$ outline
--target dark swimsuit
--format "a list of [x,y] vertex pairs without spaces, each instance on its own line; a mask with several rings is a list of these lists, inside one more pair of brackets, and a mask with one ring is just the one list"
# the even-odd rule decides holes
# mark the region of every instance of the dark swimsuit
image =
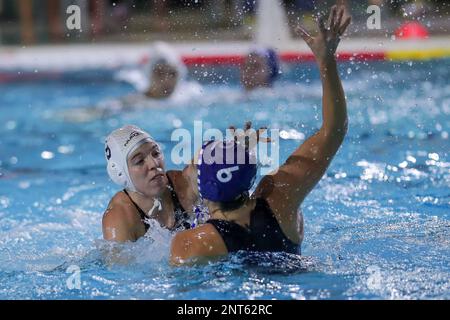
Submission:
[[266,200],[262,198],[257,198],[255,207],[250,214],[250,226],[246,228],[234,222],[230,221],[215,219],[211,219],[206,221],[215,227],[223,239],[227,248],[228,252],[235,252],[240,250],[266,252],[284,252],[298,254],[300,253],[300,247],[285,236],[275,217],[273,212]]
[[[177,230],[189,229],[190,227],[189,219],[189,215],[187,211],[183,208],[174,189],[172,182],[168,175],[166,175],[168,179],[169,184],[169,188],[171,192],[171,196],[174,207],[175,218],[175,222],[174,227],[168,229],[172,231]],[[138,212],[145,227],[145,231],[149,230],[148,218],[146,214],[133,200],[125,188],[123,191],[129,198],[138,211]]]

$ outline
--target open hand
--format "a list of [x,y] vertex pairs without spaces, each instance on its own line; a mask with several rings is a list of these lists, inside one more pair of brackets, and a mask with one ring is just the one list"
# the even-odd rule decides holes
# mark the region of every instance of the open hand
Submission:
[[239,141],[245,138],[246,148],[250,150],[254,148],[258,142],[263,142],[268,143],[272,141],[269,137],[260,137],[267,129],[266,127],[262,127],[257,130],[250,130],[252,125],[251,121],[247,121],[244,126],[244,130],[236,130],[235,126],[230,126],[229,129],[233,135],[235,141]]
[[326,27],[322,16],[318,19],[319,33],[317,36],[313,37],[302,27],[298,25],[297,30],[301,36],[311,49],[316,59],[319,63],[326,62],[333,59],[341,37],[344,33],[351,21],[351,17],[349,16],[343,19],[345,9],[342,5],[338,8],[335,4],[331,10],[328,21],[328,27]]

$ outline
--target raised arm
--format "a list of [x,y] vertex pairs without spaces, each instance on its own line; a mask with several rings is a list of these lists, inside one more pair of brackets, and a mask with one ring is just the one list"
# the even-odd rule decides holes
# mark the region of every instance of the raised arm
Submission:
[[350,22],[350,17],[344,19],[344,9],[333,6],[329,18],[329,25],[327,29],[322,19],[319,20],[319,32],[316,37],[312,37],[303,28],[299,27],[299,32],[314,54],[320,73],[323,90],[322,108],[323,122],[319,131],[309,138],[295,150],[275,174],[264,177],[261,181],[256,191],[257,196],[265,197],[276,212],[279,218],[283,219],[284,214],[294,214],[304,199],[322,177],[341,144],[347,131],[347,113],[344,93],[337,69],[335,54],[340,38],[345,31]]

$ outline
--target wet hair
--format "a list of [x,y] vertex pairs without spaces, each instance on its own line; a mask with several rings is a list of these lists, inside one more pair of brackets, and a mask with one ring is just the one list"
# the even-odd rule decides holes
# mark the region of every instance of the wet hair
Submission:
[[239,209],[240,208],[244,205],[249,198],[249,192],[247,191],[238,196],[237,198],[231,201],[223,202],[219,202],[219,207],[222,212],[227,212]]

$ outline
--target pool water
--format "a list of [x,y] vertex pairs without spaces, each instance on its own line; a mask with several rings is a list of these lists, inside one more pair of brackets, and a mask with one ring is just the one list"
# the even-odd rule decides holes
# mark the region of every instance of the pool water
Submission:
[[170,140],[172,130],[181,127],[193,131],[193,120],[202,120],[204,126],[225,129],[230,125],[240,126],[246,120],[253,120],[254,127],[266,126],[283,130],[280,146],[280,160],[284,161],[294,149],[321,125],[321,86],[317,69],[313,64],[286,65],[280,80],[273,90],[245,96],[239,87],[237,69],[229,67],[190,70],[190,77],[203,84],[203,94],[180,104],[155,103],[154,108],[141,108],[72,122],[60,114],[76,114],[79,110],[133,92],[133,86],[113,80],[113,71],[90,71],[62,75],[58,78],[0,83],[0,299],[335,299],[450,299],[450,170],[449,149],[450,111],[450,59],[425,62],[381,63],[348,62],[339,65],[347,97],[349,120],[348,135],[326,174],[302,205],[305,221],[305,236],[301,256],[276,254],[253,257],[237,255],[204,266],[173,268],[167,262],[171,234],[155,225],[151,228],[153,236],[123,246],[121,256],[129,262],[123,265],[111,265],[104,255],[112,246],[102,240],[101,218],[109,199],[119,189],[107,177],[102,143],[109,132],[123,124],[135,124],[149,131],[164,147],[167,169],[178,168],[171,161],[170,150],[177,143]]

